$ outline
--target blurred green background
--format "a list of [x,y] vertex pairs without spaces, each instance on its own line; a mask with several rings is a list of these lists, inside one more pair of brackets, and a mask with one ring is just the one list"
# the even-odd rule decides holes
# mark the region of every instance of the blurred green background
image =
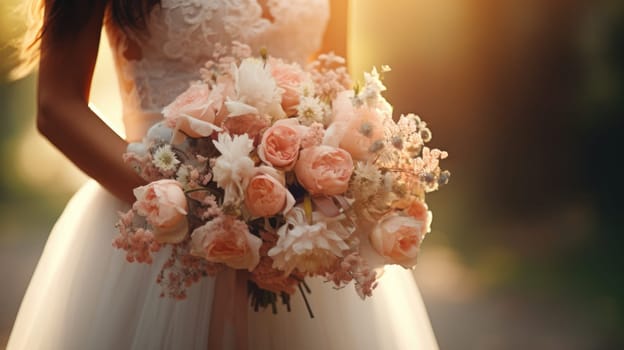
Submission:
[[[386,76],[387,95],[397,114],[415,112],[428,122],[434,134],[432,146],[446,149],[451,155],[444,165],[453,173],[450,184],[428,198],[434,214],[433,231],[427,238],[416,273],[441,349],[624,349],[624,269],[622,208],[624,193],[622,163],[624,96],[624,2],[616,0],[487,0],[479,1],[425,0],[397,0],[390,2],[352,0],[350,62],[353,73],[368,70],[373,65],[389,64],[394,70]],[[21,299],[49,231],[70,195],[86,178],[35,132],[34,75],[10,82],[6,74],[14,64],[12,48],[6,44],[23,30],[23,20],[9,10],[18,0],[0,1],[0,113],[3,123],[0,133],[0,275],[5,278],[0,300],[0,346],[5,344]],[[119,101],[107,54],[104,50],[93,98],[104,114],[119,116]],[[118,128],[119,117],[108,120]]]

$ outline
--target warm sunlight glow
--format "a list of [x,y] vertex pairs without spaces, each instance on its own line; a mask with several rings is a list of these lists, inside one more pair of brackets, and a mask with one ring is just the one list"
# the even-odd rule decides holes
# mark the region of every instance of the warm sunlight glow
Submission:
[[419,258],[419,262],[414,272],[418,279],[419,286],[424,293],[433,297],[434,299],[446,302],[459,302],[472,299],[478,292],[477,276],[463,264],[456,252],[442,245],[429,245],[423,250],[422,254]]
[[473,6],[468,2],[459,2],[452,0],[395,0],[390,3],[378,1],[352,1],[349,52],[350,67],[352,72],[357,73],[370,70],[370,65],[392,64],[395,69],[398,63],[412,64],[416,61],[425,62],[430,65],[443,66],[457,61],[464,52],[465,39],[464,37]]
[[77,168],[59,151],[38,133],[34,125],[31,127],[26,128],[16,148],[16,155],[17,165],[20,174],[26,182],[30,183],[49,192],[70,192],[75,190],[88,178]]
[[90,104],[92,108],[115,132],[123,137],[122,106],[118,86],[117,77],[109,44],[105,33],[103,33],[99,49],[98,58],[95,69],[91,92]]
[[[34,125],[30,125],[26,128],[24,133],[18,142],[17,153],[16,157],[19,171],[26,181],[40,188],[53,192],[71,192],[78,188],[88,178],[78,169],[61,153],[51,144],[38,134]],[[105,35],[102,38],[92,86],[90,107],[116,132],[123,137],[123,127],[121,115],[121,102],[118,90],[116,74],[109,45]]]

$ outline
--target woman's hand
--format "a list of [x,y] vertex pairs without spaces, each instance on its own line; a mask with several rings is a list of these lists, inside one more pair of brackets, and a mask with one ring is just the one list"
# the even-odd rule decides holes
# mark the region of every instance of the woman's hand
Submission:
[[[52,21],[42,36],[38,88],[38,105],[37,128],[46,137],[76,165],[88,175],[96,180],[117,197],[128,202],[135,201],[131,190],[145,182],[128,166],[123,163],[122,156],[128,144],[111,129],[88,107],[89,91],[97,54],[105,9],[105,1],[93,1],[94,5],[89,8],[74,10],[71,16],[88,16],[84,24],[78,25],[68,21]],[[46,9],[54,1],[47,0]]]

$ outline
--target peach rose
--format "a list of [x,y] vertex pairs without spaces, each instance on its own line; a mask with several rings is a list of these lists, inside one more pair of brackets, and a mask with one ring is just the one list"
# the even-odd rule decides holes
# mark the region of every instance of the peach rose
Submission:
[[351,154],[354,159],[364,161],[370,158],[374,153],[372,150],[375,142],[381,142],[384,138],[384,130],[381,117],[376,110],[365,107],[356,108],[354,115],[346,124],[346,133],[339,145],[344,149]]
[[201,257],[211,262],[222,263],[234,269],[247,269],[251,271],[257,266],[260,260],[259,251],[263,241],[258,237],[251,234],[246,223],[231,216],[224,215],[215,218],[194,230],[191,236],[192,240],[191,245],[191,254]]
[[230,113],[225,104],[226,100],[235,96],[235,91],[233,77],[229,75],[221,75],[217,77],[217,84],[213,88],[213,93],[217,94],[218,93],[221,97],[220,101],[216,101],[217,112],[214,123],[220,127],[225,119]]
[[332,123],[329,127],[325,136],[324,143],[342,148],[349,152],[354,160],[368,160],[374,153],[370,151],[374,148],[375,142],[381,142],[384,138],[383,116],[375,109],[366,106],[354,107],[351,99],[353,95],[351,91],[347,91],[339,94],[333,102],[333,107],[334,119]]
[[152,227],[156,242],[167,243],[179,243],[184,239],[188,231],[188,225],[186,216],[187,212],[187,202],[181,184],[174,180],[165,179],[152,182],[147,185],[135,188],[134,193],[137,200],[132,207],[141,215],[145,216],[147,221]]
[[[218,131],[221,129],[215,124],[215,119],[223,104],[224,97],[222,89],[216,88],[212,90],[206,83],[194,83],[170,104],[163,109],[163,116],[167,121],[167,125],[177,131],[181,131],[185,134],[191,137],[203,137],[210,136],[214,130]],[[178,133],[174,134],[174,143],[179,143],[185,138]]]
[[385,258],[387,262],[401,265],[406,268],[412,268],[416,263],[420,245],[425,235],[426,231],[425,223],[410,216],[403,216],[396,213],[392,213],[382,218],[372,230],[369,237],[371,244],[376,251]]
[[237,135],[247,134],[251,139],[257,139],[263,130],[270,126],[270,117],[253,114],[242,114],[244,115],[230,116],[226,117],[223,123],[223,126],[230,134]]
[[299,159],[295,166],[295,174],[302,186],[312,194],[335,195],[342,194],[347,190],[350,178],[353,171],[353,162],[349,153],[342,149],[325,145],[320,145],[301,150]]
[[346,123],[354,114],[353,110],[354,110],[352,99],[354,95],[352,90],[340,92],[332,102],[332,117],[330,123],[325,131],[322,144],[338,147],[341,141],[345,136],[346,130]]
[[410,204],[405,210],[406,214],[407,214],[415,219],[424,223],[425,233],[431,232],[430,230],[432,219],[432,212],[428,210],[428,207],[426,203],[420,200],[413,200]]
[[290,192],[285,188],[284,184],[277,181],[274,177],[264,174],[260,174],[251,178],[247,186],[245,194],[245,204],[251,214],[255,216],[266,217],[274,215],[281,211],[286,212],[292,208],[295,202],[294,198]]
[[299,86],[305,78],[305,73],[297,63],[288,64],[279,59],[269,58],[268,62],[271,69],[271,73],[275,80],[278,86],[284,90],[281,103],[283,109],[288,117],[294,116],[297,112],[297,106],[299,103]]
[[264,132],[260,143],[258,147],[258,156],[266,163],[270,164],[275,167],[284,170],[291,170],[295,164],[298,157],[301,143],[301,137],[300,128],[295,119],[285,119],[277,122]]

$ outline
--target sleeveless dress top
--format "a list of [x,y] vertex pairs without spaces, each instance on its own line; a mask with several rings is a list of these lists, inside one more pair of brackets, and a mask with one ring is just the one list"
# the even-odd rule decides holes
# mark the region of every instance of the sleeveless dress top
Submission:
[[329,16],[329,5],[327,0],[265,0],[262,7],[257,0],[162,0],[161,6],[156,6],[148,18],[146,30],[138,32],[123,30],[112,25],[107,25],[107,32],[112,46],[119,79],[123,106],[124,123],[129,140],[139,140],[149,126],[159,119],[161,110],[188,87],[189,83],[199,78],[199,70],[212,56],[214,45],[218,43],[228,45],[233,41],[245,42],[256,54],[262,48],[266,48],[270,55],[302,63],[318,50]]

